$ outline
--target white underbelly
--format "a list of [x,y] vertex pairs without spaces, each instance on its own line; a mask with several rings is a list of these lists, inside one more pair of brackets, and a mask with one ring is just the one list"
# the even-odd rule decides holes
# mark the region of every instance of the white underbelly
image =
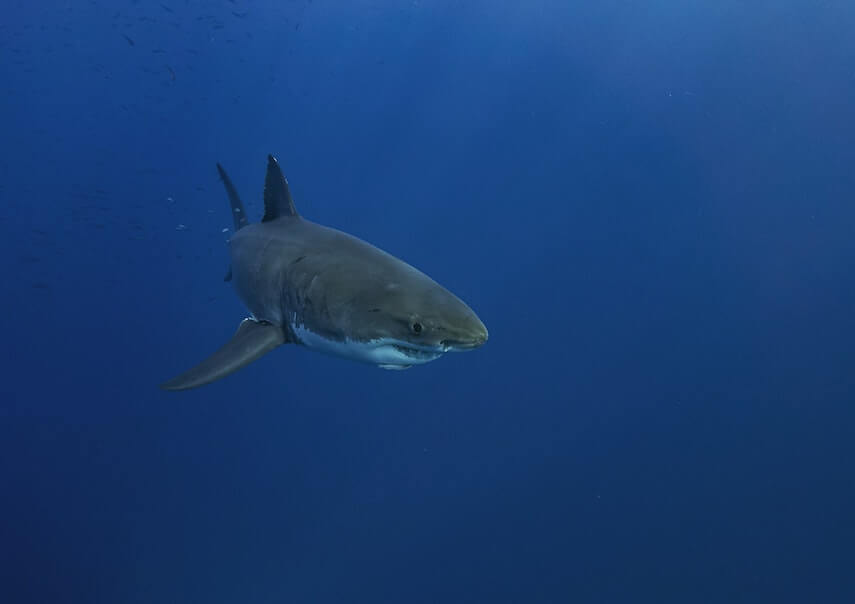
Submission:
[[338,341],[326,338],[301,326],[293,325],[292,330],[295,335],[304,346],[332,355],[372,364],[388,369],[403,369],[415,364],[422,364],[440,357],[441,353],[415,351],[409,354],[399,346],[390,341],[376,340],[365,342],[349,340]]

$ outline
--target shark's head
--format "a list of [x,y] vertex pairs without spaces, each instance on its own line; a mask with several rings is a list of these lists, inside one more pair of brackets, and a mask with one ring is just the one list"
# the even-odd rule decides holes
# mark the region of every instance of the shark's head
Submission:
[[354,313],[350,318],[359,326],[359,339],[371,348],[370,360],[383,368],[402,369],[434,360],[447,352],[471,350],[484,344],[488,338],[488,331],[474,311],[452,293],[426,277],[418,275],[425,278],[388,282],[381,288],[373,288],[364,294],[354,306]]

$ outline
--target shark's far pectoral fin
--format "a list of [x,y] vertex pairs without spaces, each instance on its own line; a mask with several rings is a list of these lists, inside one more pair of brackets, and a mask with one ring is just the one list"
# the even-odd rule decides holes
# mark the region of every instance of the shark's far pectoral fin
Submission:
[[182,374],[160,385],[164,390],[184,390],[204,385],[224,377],[242,368],[287,341],[284,333],[281,328],[268,323],[259,322],[252,319],[244,319],[232,339],[201,363]]

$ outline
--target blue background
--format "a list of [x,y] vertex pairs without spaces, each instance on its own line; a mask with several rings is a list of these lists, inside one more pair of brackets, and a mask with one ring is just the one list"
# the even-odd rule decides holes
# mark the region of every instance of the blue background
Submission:
[[[855,3],[845,0],[676,1],[307,0],[7,1],[0,24],[0,227],[2,231],[2,374],[0,393],[0,599],[4,602],[852,602],[855,493],[853,385],[855,321]],[[386,372],[292,347],[283,347],[221,383],[177,395],[156,385],[204,357],[230,337],[245,312],[224,279],[229,208],[213,164],[222,161],[257,220],[267,152],[279,156],[302,215],[362,237],[419,267],[468,301],[491,330],[486,347],[404,372]]]

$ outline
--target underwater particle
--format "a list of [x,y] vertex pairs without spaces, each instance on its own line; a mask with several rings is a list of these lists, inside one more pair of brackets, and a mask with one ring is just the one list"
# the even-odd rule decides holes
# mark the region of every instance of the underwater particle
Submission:
[[221,233],[225,233],[229,232],[229,228],[226,227],[221,230]]
[[188,230],[188,227],[186,225],[182,224],[178,224],[175,229],[177,231],[184,231]]

